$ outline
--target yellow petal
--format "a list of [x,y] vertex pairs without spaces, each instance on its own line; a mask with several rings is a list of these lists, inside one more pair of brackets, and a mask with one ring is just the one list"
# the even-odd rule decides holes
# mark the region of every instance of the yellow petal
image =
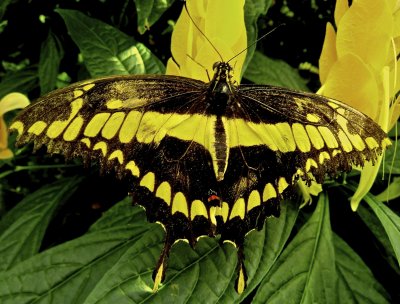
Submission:
[[332,67],[329,73],[322,89],[320,93],[326,96],[343,101],[374,119],[377,115],[378,109],[378,104],[379,92],[375,76],[371,70],[360,58],[353,54],[347,54],[337,60]]
[[0,150],[0,159],[8,159],[13,157],[13,153],[10,149],[6,148],[8,149]]
[[337,0],[336,2],[334,16],[336,27],[338,27],[341,19],[347,10],[349,9],[348,0]]
[[[174,58],[176,62],[175,67],[170,61],[167,66],[167,74],[176,74],[205,81],[209,81],[209,76],[212,76],[214,63],[221,60],[226,61],[246,48],[247,44],[246,28],[244,22],[244,0],[195,1],[191,0],[186,2],[189,13],[193,20],[190,19],[185,9],[182,12],[177,22],[173,33],[171,49]],[[233,80],[239,82],[242,67],[245,57],[245,52],[230,62],[235,68]]]
[[[350,200],[352,210],[355,211],[363,198],[369,191],[374,183],[379,170],[379,168],[383,158],[383,155],[380,155],[377,160],[374,167],[370,162],[366,163],[361,173],[359,185],[356,191],[353,196]],[[382,96],[383,103],[380,107],[379,115],[377,119],[377,123],[378,123],[386,133],[388,131],[389,117],[389,108],[390,104],[389,89],[389,67],[385,67],[382,71],[381,76],[381,81],[383,85]]]
[[389,48],[393,29],[393,21],[392,14],[386,2],[387,1],[365,0],[360,1],[353,1],[353,3],[340,20],[340,25],[337,32],[337,53],[339,58],[348,53],[352,53],[357,55],[365,62],[371,65],[375,70],[379,72],[385,63]]
[[390,109],[389,118],[390,116],[389,129],[390,130],[394,127],[398,120],[400,116],[400,96],[398,96],[394,104]]
[[327,23],[326,28],[326,32],[323,46],[320,58],[319,59],[319,74],[321,83],[325,82],[328,74],[332,66],[337,60],[336,45],[336,34],[334,29],[331,23]]
[[5,123],[5,122],[1,116],[0,117],[0,152],[8,147],[8,134],[7,127]]
[[23,108],[27,106],[30,103],[28,98],[24,95],[20,93],[14,92],[10,93],[3,97],[0,101],[0,116],[4,115],[4,113],[17,109]]
[[366,163],[362,171],[360,178],[359,185],[356,191],[352,197],[350,199],[351,210],[356,211],[360,203],[364,196],[368,193],[375,181],[376,176],[377,176],[382,159],[382,157],[379,157],[379,158],[375,166],[373,166],[370,162]]

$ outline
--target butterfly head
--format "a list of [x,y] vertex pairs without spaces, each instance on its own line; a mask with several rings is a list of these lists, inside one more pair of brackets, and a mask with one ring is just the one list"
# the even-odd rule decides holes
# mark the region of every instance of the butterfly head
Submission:
[[229,63],[221,61],[217,62],[215,62],[213,66],[214,74],[214,80],[230,81],[231,77],[232,79],[232,74],[233,70],[231,65]]

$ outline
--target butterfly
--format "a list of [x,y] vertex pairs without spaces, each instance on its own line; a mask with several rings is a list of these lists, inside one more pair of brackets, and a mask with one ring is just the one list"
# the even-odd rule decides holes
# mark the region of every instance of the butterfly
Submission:
[[374,161],[390,143],[384,131],[367,116],[345,104],[319,95],[266,85],[236,85],[232,80],[232,66],[222,61],[214,64],[214,74],[209,83],[189,78],[164,75],[138,75],[116,76],[81,82],[45,95],[17,115],[10,128],[18,132],[17,145],[33,141],[35,150],[45,144],[49,153],[60,153],[69,158],[81,156],[86,162],[95,161],[106,171],[115,170],[118,177],[131,179],[133,202],[144,207],[149,221],[161,223],[165,231],[165,243],[153,274],[155,291],[164,279],[168,258],[172,245],[178,240],[186,240],[193,248],[200,236],[220,237],[221,242],[231,242],[237,247],[238,259],[236,289],[239,294],[245,290],[247,278],[243,251],[245,236],[249,231],[262,228],[267,217],[279,217],[280,201],[291,196],[298,180],[322,183],[326,175],[334,176],[343,171],[350,171],[353,165],[363,166],[366,161]]

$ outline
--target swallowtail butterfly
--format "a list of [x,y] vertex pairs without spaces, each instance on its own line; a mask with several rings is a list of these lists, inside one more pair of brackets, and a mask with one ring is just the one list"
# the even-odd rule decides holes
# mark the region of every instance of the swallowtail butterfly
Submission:
[[313,179],[321,183],[326,175],[334,175],[341,171],[350,171],[353,165],[361,166],[367,161],[374,161],[390,142],[378,125],[358,111],[340,102],[314,94],[265,85],[237,85],[232,82],[232,69],[228,62],[217,62],[214,66],[214,76],[209,83],[182,77],[162,75],[118,76],[81,82],[50,93],[22,111],[15,119],[10,128],[19,132],[17,145],[33,141],[36,149],[45,144],[49,152],[63,154],[69,157],[82,157],[85,161],[96,160],[104,170],[115,169],[120,178],[130,178],[134,187],[133,200],[144,207],[149,221],[161,223],[166,233],[164,247],[154,272],[155,290],[163,279],[170,250],[175,241],[185,238],[194,247],[200,236],[221,236],[221,240],[233,242],[238,248],[238,278],[236,284],[237,292],[243,292],[246,282],[243,248],[245,236],[252,229],[261,229],[267,216],[279,216],[280,201],[290,195],[291,190],[299,179],[309,182]]

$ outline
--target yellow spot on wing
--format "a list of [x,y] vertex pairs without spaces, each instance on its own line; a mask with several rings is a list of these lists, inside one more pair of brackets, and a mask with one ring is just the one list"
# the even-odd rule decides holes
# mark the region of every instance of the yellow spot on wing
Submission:
[[171,187],[169,183],[165,181],[158,186],[155,196],[165,201],[167,205],[170,205],[171,203]]
[[280,135],[277,139],[276,137],[275,140],[279,143],[278,146],[282,152],[293,151],[296,149],[296,144],[295,142],[296,134],[292,133],[292,129],[291,129],[289,124],[287,123],[278,123],[274,125],[278,131]]
[[248,122],[242,119],[228,119],[227,122],[229,126],[230,134],[230,147],[244,146],[263,145],[268,146],[271,150],[275,151],[278,149],[270,133],[266,131],[266,124],[259,124]]
[[125,117],[125,113],[123,112],[116,112],[111,115],[111,116],[107,121],[104,126],[101,133],[104,138],[109,139],[113,138],[117,133],[118,132],[120,127],[123,122]]
[[238,216],[242,219],[244,219],[245,215],[246,208],[245,207],[245,202],[243,198],[239,198],[234,204],[233,206],[230,214],[229,217],[230,220],[237,216]]
[[112,114],[108,113],[98,113],[90,120],[86,127],[84,131],[84,135],[88,137],[93,137],[97,136],[100,131],[107,120],[110,116]]
[[153,172],[149,172],[145,175],[144,175],[140,182],[139,186],[145,187],[151,191],[152,192],[154,191],[155,185],[155,175]]
[[344,130],[339,130],[338,132],[338,136],[340,141],[342,145],[342,147],[345,152],[349,152],[353,150],[353,147],[350,141],[346,135],[343,131]]
[[118,162],[121,164],[123,164],[124,160],[124,156],[122,151],[118,149],[118,150],[113,151],[108,158],[108,160],[113,160],[111,159],[117,158]]
[[384,150],[387,146],[391,146],[392,144],[391,140],[388,138],[384,138],[381,142],[381,146]]
[[317,163],[314,159],[310,158],[308,158],[306,162],[306,172],[308,172],[311,168],[312,167],[318,168],[318,164]]
[[339,105],[334,102],[330,101],[328,101],[328,104],[331,108],[335,109],[339,107]]
[[133,138],[135,136],[142,118],[143,115],[144,114],[138,111],[130,111],[127,115],[120,129],[119,136],[119,140],[123,143],[129,143]]
[[71,123],[66,130],[63,135],[63,139],[66,141],[72,141],[76,139],[84,123],[84,119],[81,116],[77,116]]
[[217,214],[218,210],[219,212],[221,208],[220,207],[212,206],[211,208],[210,206],[209,216],[211,223],[216,226],[217,225],[216,216],[221,214]]
[[338,116],[337,119],[338,124],[339,124],[344,131],[348,138],[351,142],[352,144],[357,150],[362,151],[366,148],[365,144],[363,140],[359,134],[352,134],[348,129],[348,120],[346,119],[342,116]]
[[83,100],[82,98],[78,98],[71,102],[71,111],[70,115],[68,119],[64,121],[57,121],[57,120],[52,123],[47,130],[47,133],[46,133],[49,138],[55,138],[59,136],[64,130],[70,122],[77,114],[82,107],[83,105]]
[[138,167],[134,161],[132,160],[130,161],[129,161],[125,167],[125,169],[130,170],[132,175],[138,177],[140,176],[140,171]]
[[106,104],[105,104],[108,109],[118,109],[122,107],[123,107],[123,101],[119,99],[111,99],[107,101]]
[[309,139],[310,139],[312,144],[315,149],[321,149],[323,148],[325,144],[323,139],[320,133],[316,127],[311,125],[306,125],[306,130],[308,134]]
[[99,141],[101,142],[98,142],[94,145],[93,150],[101,150],[101,151],[104,157],[105,155],[106,157],[107,151],[107,144],[103,141]]
[[47,125],[47,123],[43,121],[37,121],[28,129],[28,133],[32,133],[36,135],[40,135],[46,127]]
[[[207,148],[211,148],[208,145],[210,138],[209,136],[213,134],[213,127],[215,120],[215,116],[208,116],[195,114],[189,117],[186,117],[182,120],[181,118],[179,124],[173,126],[165,125],[165,127],[169,129],[166,132],[169,136],[177,137],[183,140],[192,141],[192,140],[202,145]],[[155,137],[157,138],[157,141],[161,141],[161,134]],[[172,116],[171,119],[175,119]]]
[[259,192],[257,190],[253,190],[250,194],[248,198],[247,207],[247,213],[254,208],[261,205],[261,200]]
[[246,279],[244,273],[243,267],[241,264],[238,276],[236,288],[237,292],[239,295],[242,294],[246,286]]
[[80,140],[82,141],[81,142],[85,144],[89,149],[91,145],[91,142],[89,138],[84,138]]
[[226,222],[228,218],[229,210],[229,206],[227,202],[223,202],[221,207],[220,210],[220,214],[222,217],[224,222]]
[[174,214],[177,212],[181,212],[182,213],[188,218],[189,216],[187,200],[182,192],[177,192],[173,198],[172,207],[171,213]]
[[328,127],[320,126],[318,129],[324,140],[328,148],[336,148],[339,146],[337,141],[334,135],[330,129]]
[[283,193],[283,192],[289,185],[284,177],[280,177],[279,181],[278,182],[278,189],[279,193]]
[[262,201],[265,202],[272,198],[276,198],[277,196],[277,195],[276,191],[274,187],[271,183],[267,183],[264,188],[262,197]]
[[339,154],[343,152],[342,151],[338,149],[334,149],[332,152],[332,157],[334,157]]
[[372,137],[368,137],[365,139],[365,143],[366,142],[368,147],[371,149],[373,149],[379,147],[379,145],[376,140]]
[[195,220],[193,219],[197,216],[203,216],[206,218],[208,218],[207,210],[203,202],[199,200],[194,200],[191,205],[190,216],[191,220]]
[[303,125],[299,123],[294,123],[292,126],[294,136],[297,146],[301,152],[309,152],[311,149],[311,144],[309,138],[305,129]]
[[319,163],[322,164],[324,163],[326,159],[329,160],[330,158],[330,156],[328,152],[324,151],[320,153],[319,156]]
[[11,130],[15,130],[19,133],[17,134],[20,135],[23,133],[24,127],[23,123],[20,121],[16,121],[8,128]]
[[82,88],[84,91],[88,91],[96,85],[93,83],[89,83],[91,84],[88,84],[82,87]]
[[[229,210],[229,206],[227,202],[222,202],[221,206],[215,207],[211,207],[210,210],[210,221],[216,225],[215,215],[216,216],[221,216],[224,223],[228,220]],[[211,216],[215,217],[212,220]],[[211,212],[211,211],[213,211],[213,215]],[[215,223],[214,222],[215,220]]]
[[157,291],[160,284],[162,282],[164,269],[164,260],[163,260],[160,265],[158,269],[157,270],[156,275],[154,279],[154,283],[153,292],[155,292]]
[[84,91],[77,89],[73,91],[73,94],[75,98],[79,97],[84,94],[83,93],[83,92]]
[[316,123],[320,121],[320,117],[314,114],[309,113],[306,115],[306,119],[311,122]]

